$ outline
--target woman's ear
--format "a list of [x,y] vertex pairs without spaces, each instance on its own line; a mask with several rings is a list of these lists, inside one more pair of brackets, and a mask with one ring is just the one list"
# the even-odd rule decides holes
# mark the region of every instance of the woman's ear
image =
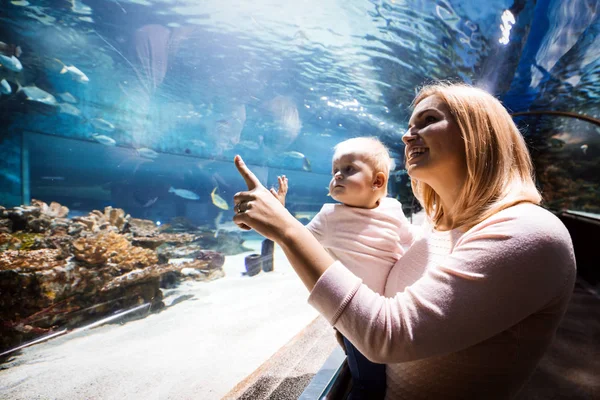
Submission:
[[383,187],[387,184],[387,180],[386,175],[382,172],[378,172],[375,176],[373,180],[373,184],[372,185],[374,191]]

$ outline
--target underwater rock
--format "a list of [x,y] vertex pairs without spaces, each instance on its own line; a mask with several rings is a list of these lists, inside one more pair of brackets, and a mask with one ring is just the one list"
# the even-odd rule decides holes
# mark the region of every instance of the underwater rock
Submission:
[[225,260],[225,256],[221,253],[215,251],[207,250],[203,250],[198,254],[196,255],[196,259],[206,261],[208,261],[208,269],[218,269],[223,267]]
[[166,244],[170,246],[177,246],[185,243],[192,242],[196,240],[196,236],[191,234],[181,233],[162,233],[158,235],[151,237],[135,237],[131,238],[132,243],[137,246],[154,250]]
[[[197,238],[205,236],[212,238],[212,234],[167,233],[158,231],[151,221],[131,219],[122,209],[105,208],[103,212],[95,210],[86,216],[67,219],[69,209],[53,201],[50,205],[34,199],[33,205],[6,209],[0,206],[0,322],[0,352],[61,328],[69,329],[106,315],[146,303],[151,304],[151,310],[164,307],[161,286],[187,279],[207,281],[223,277],[224,254],[203,250]],[[166,255],[191,256],[188,262],[170,264]],[[161,254],[154,249],[162,245],[164,250]]]
[[160,230],[161,232],[168,233],[190,232],[194,232],[199,228],[184,217],[173,217],[169,223],[162,226]]
[[11,220],[9,219],[0,219],[0,233],[11,233],[13,224]]
[[188,258],[196,258],[202,251],[202,247],[197,243],[190,243],[177,246],[173,246],[172,244],[164,244],[157,248],[157,254],[160,261],[166,263],[171,259]]
[[129,218],[129,230],[133,235],[135,237],[150,237],[155,236],[159,234],[159,230],[153,221],[149,220],[140,219],[134,218]]
[[51,202],[50,206],[44,202],[39,200],[33,199],[32,202],[32,206],[39,208],[41,213],[53,218],[65,218],[68,216],[69,210],[66,206],[63,206],[56,202]]

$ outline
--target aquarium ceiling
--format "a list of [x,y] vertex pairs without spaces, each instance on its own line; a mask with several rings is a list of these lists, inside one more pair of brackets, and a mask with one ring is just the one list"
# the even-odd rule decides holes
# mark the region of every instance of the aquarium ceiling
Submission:
[[[13,94],[0,96],[0,113],[5,125],[4,134],[26,131],[190,157],[229,160],[239,152],[252,164],[308,169],[299,154],[310,158],[311,172],[329,173],[331,146],[347,137],[377,134],[399,155],[402,151],[400,136],[404,132],[416,86],[436,79],[462,80],[485,88],[500,97],[511,111],[560,110],[599,116],[600,72],[598,1],[523,0],[453,1],[390,0],[384,1],[177,0],[44,0],[4,2],[0,14],[0,35],[6,57],[0,72]],[[22,69],[10,64],[11,50],[18,56]]]

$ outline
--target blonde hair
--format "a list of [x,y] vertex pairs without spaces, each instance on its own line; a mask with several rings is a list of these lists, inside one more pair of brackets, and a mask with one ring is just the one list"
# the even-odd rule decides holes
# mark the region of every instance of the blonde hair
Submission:
[[468,229],[499,211],[521,202],[541,203],[541,196],[534,183],[533,165],[524,139],[505,108],[497,99],[483,90],[464,84],[439,83],[422,87],[413,101],[413,107],[429,96],[436,96],[447,105],[460,130],[464,141],[468,178],[461,190],[458,199],[451,210],[444,209],[437,193],[427,184],[411,179],[413,192],[424,208],[431,221],[437,225],[442,217],[446,213],[452,217],[453,224],[452,228],[463,227]]
[[343,154],[349,154],[351,153],[360,155],[376,172],[383,172],[388,178],[391,164],[391,158],[387,148],[377,137],[355,137],[339,143],[335,145],[333,159]]

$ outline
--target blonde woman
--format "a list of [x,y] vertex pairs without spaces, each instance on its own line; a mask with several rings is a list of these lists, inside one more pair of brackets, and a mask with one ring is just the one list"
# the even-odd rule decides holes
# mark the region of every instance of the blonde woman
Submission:
[[234,161],[250,190],[235,195],[236,212],[233,220],[244,229],[252,228],[280,244],[297,273],[310,292],[309,302],[371,361],[386,364],[388,399],[506,399],[514,397],[533,371],[550,344],[570,298],[575,278],[575,262],[571,239],[564,225],[552,214],[539,206],[541,199],[533,181],[531,161],[522,137],[503,106],[487,92],[464,85],[439,84],[423,88],[416,96],[408,130],[404,136],[406,164],[414,192],[426,211],[430,226],[389,272],[383,295],[373,292],[342,264],[334,261],[309,232],[283,208],[279,202],[257,179],[238,156]]

